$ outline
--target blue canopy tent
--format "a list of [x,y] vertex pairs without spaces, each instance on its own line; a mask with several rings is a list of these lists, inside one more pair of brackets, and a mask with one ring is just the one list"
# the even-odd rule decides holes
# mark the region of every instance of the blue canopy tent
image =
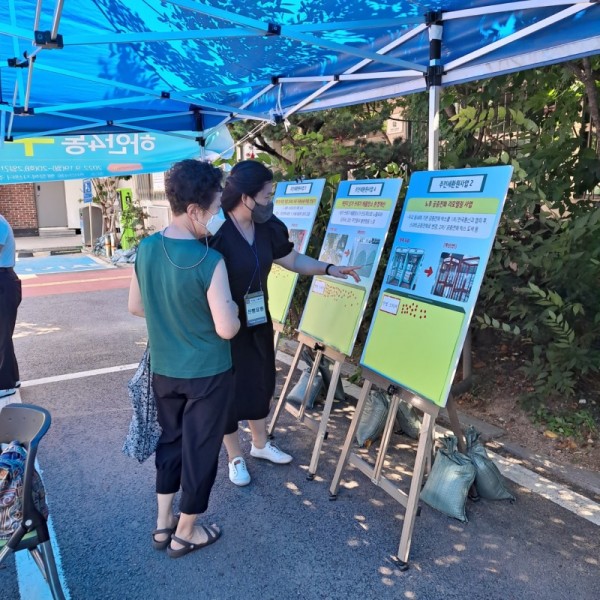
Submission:
[[[117,134],[174,134],[192,139],[202,146],[221,127],[236,119],[248,119],[279,124],[292,114],[363,103],[429,90],[429,169],[437,169],[439,99],[441,87],[600,53],[600,2],[583,0],[416,0],[172,0],[4,0],[0,5],[0,141],[39,137],[103,136]],[[404,521],[401,550],[406,561],[414,519],[416,496],[412,500],[412,515]]]
[[[403,0],[268,0],[257,2],[230,0],[7,0],[0,4],[0,88],[1,138],[9,140],[35,136],[137,132],[189,131],[201,144],[211,130],[234,119],[278,122],[295,113],[379,100],[579,57],[600,53],[600,5],[596,1],[556,0],[503,1],[499,0],[426,0],[414,2]],[[433,93],[431,122],[435,123],[436,99]]]

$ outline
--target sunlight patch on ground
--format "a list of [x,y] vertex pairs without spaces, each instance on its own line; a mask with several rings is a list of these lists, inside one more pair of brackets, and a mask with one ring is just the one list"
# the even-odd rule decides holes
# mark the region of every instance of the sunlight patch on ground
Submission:
[[34,335],[43,335],[53,333],[60,331],[60,327],[54,326],[47,326],[35,324],[36,323],[19,322],[15,328],[15,332],[13,336],[14,339],[25,338]]

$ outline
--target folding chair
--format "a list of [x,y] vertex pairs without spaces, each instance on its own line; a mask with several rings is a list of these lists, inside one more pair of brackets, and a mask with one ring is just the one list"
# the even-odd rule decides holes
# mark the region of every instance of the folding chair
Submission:
[[0,565],[9,554],[27,549],[29,551],[42,573],[49,587],[54,600],[66,600],[60,582],[52,549],[47,523],[44,517],[36,508],[33,500],[32,487],[35,460],[39,443],[50,427],[51,417],[48,411],[38,406],[25,404],[8,404],[0,412],[0,443],[8,443],[17,440],[27,449],[23,486],[23,513],[21,524],[8,540],[0,540]]

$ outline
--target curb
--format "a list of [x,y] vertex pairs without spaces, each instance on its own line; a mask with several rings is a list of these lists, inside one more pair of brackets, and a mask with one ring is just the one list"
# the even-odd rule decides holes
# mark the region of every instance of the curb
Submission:
[[26,249],[17,251],[17,256],[19,259],[24,258],[40,257],[44,257],[53,255],[74,254],[82,253],[83,251],[81,246],[73,246],[75,247],[52,248],[29,250]]

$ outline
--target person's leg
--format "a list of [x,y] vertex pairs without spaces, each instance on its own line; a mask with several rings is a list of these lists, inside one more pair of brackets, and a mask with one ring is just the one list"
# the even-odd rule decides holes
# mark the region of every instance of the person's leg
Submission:
[[[170,529],[175,528],[176,520],[173,513],[173,501],[176,493],[180,488],[182,463],[181,454],[182,434],[181,423],[186,402],[186,398],[177,392],[176,388],[179,380],[154,374],[153,379],[153,386],[157,408],[158,421],[162,429],[162,433],[157,446],[155,456],[157,504],[158,502],[157,530]],[[168,532],[154,535],[155,542],[162,542],[169,538]]]
[[[195,526],[195,517],[207,510],[211,490],[216,476],[218,464],[218,457],[226,426],[227,414],[227,405],[231,397],[232,375],[230,371],[211,377],[195,379],[187,381],[188,398],[182,419],[182,445],[181,498],[180,502],[181,514],[176,533],[176,537],[185,541],[198,544],[206,541],[207,535],[204,530]],[[173,540],[170,547],[174,550],[182,548],[181,544]]]
[[[252,414],[248,414],[247,418],[252,434],[251,456],[265,459],[277,464],[286,464],[292,461],[292,456],[282,451],[267,439],[266,420],[270,411],[270,405],[275,391],[276,377],[275,355],[273,341],[273,333],[271,327],[266,326],[256,331],[252,341],[253,343],[252,363],[249,364],[252,371],[252,379],[248,378],[245,385],[251,389],[253,396]],[[249,363],[248,359],[245,360],[247,367]]]
[[0,390],[6,390],[14,388],[19,378],[18,367],[12,339],[15,327],[18,307],[21,301],[21,282],[13,272],[0,272],[0,313],[2,317],[0,321]]
[[[195,525],[197,514],[191,514],[181,513],[177,530],[174,536],[188,543],[199,545],[205,544],[208,540],[208,535],[203,527]],[[178,539],[172,539],[170,546],[173,550],[180,550],[185,546],[176,540]],[[220,528],[214,524],[209,527],[214,534],[220,532]]]
[[266,419],[264,418],[257,420],[249,420],[248,423],[251,431],[252,437],[252,443],[255,447],[260,449],[264,448],[267,442]]
[[233,433],[224,435],[223,439],[223,443],[226,449],[228,456],[228,462],[232,461],[236,458],[242,456],[242,452],[239,437],[239,433],[237,430]]
[[177,519],[173,512],[173,502],[175,497],[175,493],[170,494],[157,494],[158,511],[156,531],[164,531],[161,533],[153,533],[154,541],[160,543],[166,542],[171,537],[171,533],[167,530],[175,530],[177,523]]
[[292,456],[284,452],[273,443],[267,439],[266,430],[266,419],[259,419],[261,420],[248,421],[252,434],[253,439],[250,453],[252,457],[264,459],[276,464],[287,464],[294,460]]

